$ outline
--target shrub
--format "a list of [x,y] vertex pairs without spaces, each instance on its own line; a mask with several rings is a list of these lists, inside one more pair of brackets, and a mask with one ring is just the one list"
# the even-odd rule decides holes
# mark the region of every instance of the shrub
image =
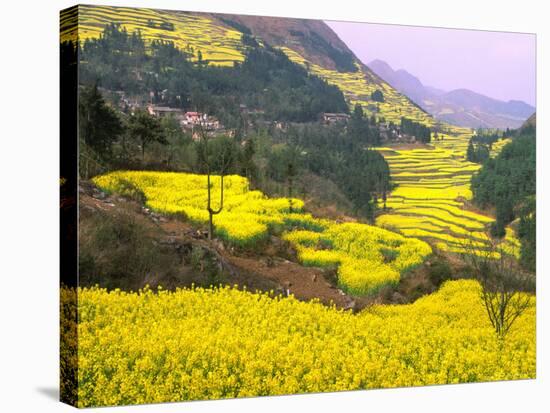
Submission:
[[452,275],[452,270],[447,261],[442,259],[438,259],[431,263],[428,271],[428,275],[430,280],[435,286],[439,286],[445,281],[451,279]]

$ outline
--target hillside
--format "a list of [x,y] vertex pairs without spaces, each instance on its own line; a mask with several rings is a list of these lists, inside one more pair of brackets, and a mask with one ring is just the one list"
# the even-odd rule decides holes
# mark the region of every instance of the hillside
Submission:
[[535,112],[523,123],[520,129],[523,130],[530,127],[536,129],[536,112]]
[[[435,120],[407,97],[400,93],[358,60],[348,48],[326,24],[320,21],[250,16],[187,13],[171,11],[81,6],[80,11],[80,25],[79,40],[95,38],[107,24],[116,22],[121,29],[131,33],[139,29],[149,49],[153,40],[171,41],[208,67],[229,66],[242,60],[252,46],[261,50],[280,50],[293,62],[306,69],[305,73],[316,75],[340,90],[350,107],[360,102],[368,118],[374,114],[399,124],[403,116],[429,126],[435,126]],[[467,209],[467,202],[471,197],[469,186],[470,178],[479,167],[465,161],[465,151],[471,132],[467,129],[438,125],[439,133],[426,148],[393,148],[379,151],[389,164],[392,181],[399,185],[388,198],[387,208],[377,222],[408,236],[413,236],[430,241],[441,250],[462,251],[461,245],[473,230],[478,241],[485,242],[482,232],[492,218]],[[368,184],[371,177],[362,174],[368,169],[373,170],[374,162],[364,160],[369,157],[360,155],[349,169],[354,158],[348,154],[343,162],[315,152],[312,139],[297,139],[307,152],[302,162],[310,162],[309,169],[337,184],[356,205],[369,205],[372,201],[370,194],[375,189],[360,191],[355,188]],[[213,97],[219,81],[226,85],[222,90],[221,98],[229,94],[240,99],[247,96],[246,102],[259,102],[262,109],[266,108],[262,99],[281,89],[281,84],[289,85],[289,75],[270,83],[254,82],[258,86],[251,94],[243,95],[235,84],[229,90],[226,76],[214,77],[213,88],[206,77],[199,78],[188,89],[207,86],[203,94]],[[349,130],[335,140],[333,134],[328,141],[335,143],[326,147],[327,153],[347,151],[361,152],[362,145]],[[299,97],[286,93],[299,108],[313,107],[302,91]],[[288,116],[282,120],[299,121],[316,119],[313,113]],[[270,60],[266,63],[265,78],[282,72],[268,69],[284,61]],[[191,79],[197,71],[185,64],[178,78]],[[328,133],[321,127],[313,133],[316,145],[321,145],[321,135]],[[258,72],[258,62],[247,58],[242,65]],[[371,96],[376,91],[382,92],[383,101],[374,101]],[[62,33],[62,38],[74,37],[75,33],[67,28]],[[231,107],[226,100],[219,100],[217,107]],[[409,76],[409,84],[421,85],[420,81]],[[173,62],[171,72],[177,73],[179,63]],[[468,96],[455,92],[456,97],[466,101]],[[276,97],[271,100],[281,107],[281,99]],[[138,81],[143,93],[149,90],[143,88],[144,81]],[[240,84],[251,84],[245,76]],[[225,124],[229,116],[220,117]],[[290,100],[283,107],[293,106]],[[272,141],[278,133],[271,132]],[[516,242],[511,233],[511,244]],[[70,21],[68,13],[64,20]],[[265,110],[266,114],[277,112]],[[440,93],[431,89],[432,94]]]
[[522,122],[534,112],[535,108],[521,101],[513,100],[506,102],[491,98],[467,89],[457,89],[448,92],[424,85],[418,78],[403,69],[395,70],[386,62],[379,60],[373,60],[368,65],[371,69],[400,92],[405,94],[439,120],[458,126],[477,128],[516,128],[521,126]]
[[[124,8],[105,6],[78,6],[78,30],[74,24],[75,9],[70,9],[61,16],[61,40],[81,40],[99,38],[105,27],[114,22],[131,34],[138,29],[149,45],[154,40],[170,41],[181,50],[192,53],[194,60],[199,60],[199,50],[202,60],[210,65],[229,66],[244,60],[243,34],[251,33],[258,38],[283,51],[293,61],[302,65],[331,84],[338,86],[344,94],[350,106],[361,103],[368,115],[376,114],[390,121],[398,122],[404,116],[429,125],[433,124],[433,118],[379,77],[358,59],[324,22],[312,20],[288,19],[254,16],[240,16],[147,9]],[[384,102],[379,103],[372,100],[371,95],[376,89],[384,93]]]
[[[78,145],[76,156],[61,158],[61,216],[67,215],[67,198],[75,215],[65,234],[73,243],[70,250],[62,243],[62,263],[71,253],[70,284],[61,283],[60,395],[63,401],[81,407],[242,397],[531,378],[536,374],[534,270],[526,267],[525,240],[535,247],[536,212],[534,208],[535,144],[533,137],[534,114],[525,125],[532,143],[526,145],[517,131],[478,131],[438,121],[361,62],[326,24],[320,21],[100,6],[77,6],[61,13],[61,90],[77,91],[78,102],[60,107],[62,119],[74,119],[74,127],[61,129],[62,155],[69,145]],[[456,90],[453,98],[471,106],[483,98]],[[395,74],[410,88],[423,86],[414,76],[399,71]],[[79,163],[67,180],[63,162]],[[513,200],[509,188],[519,189],[523,199]],[[511,222],[519,205],[523,215]],[[445,92],[425,88],[436,96]],[[476,184],[483,176],[485,190]]]

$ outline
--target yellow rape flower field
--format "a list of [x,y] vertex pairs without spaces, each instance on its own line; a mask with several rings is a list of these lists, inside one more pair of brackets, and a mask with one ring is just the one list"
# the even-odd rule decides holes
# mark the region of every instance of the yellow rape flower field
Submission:
[[[203,61],[211,65],[220,66],[233,66],[234,62],[244,62],[244,56],[241,43],[242,33],[236,30],[223,26],[209,18],[204,14],[182,13],[155,9],[78,5],[78,14],[65,13],[61,17],[61,40],[83,41],[100,37],[105,26],[115,23],[130,33],[139,30],[144,40],[148,43],[154,40],[170,41],[181,50],[189,50],[188,47],[195,49],[192,58],[197,61],[200,50]],[[78,26],[74,23],[78,15]]]
[[[535,297],[531,306],[517,321],[504,341],[499,341],[489,322],[479,296],[480,285],[474,281],[461,280],[446,282],[438,292],[407,305],[377,305],[358,314],[326,307],[316,302],[305,303],[292,298],[272,297],[229,288],[213,289],[181,289],[174,292],[145,290],[135,293],[89,288],[78,289],[79,322],[78,327],[78,405],[82,407],[315,392],[535,378]],[[63,314],[75,314],[74,290],[64,289],[62,293]],[[75,362],[68,347],[75,343],[63,342],[62,355],[67,363]],[[68,318],[64,318],[62,329],[74,329]]]
[[[395,285],[399,283],[401,274],[421,264],[432,252],[431,247],[426,243],[417,239],[404,237],[400,235],[377,227],[356,223],[332,224],[323,232],[304,231],[292,231],[284,237],[296,246],[298,253],[298,257],[303,264],[323,267],[330,266],[338,266],[338,280],[344,290],[356,295],[363,295],[375,292],[385,285]],[[317,249],[319,245],[330,246],[330,249]]]
[[[303,264],[322,267],[331,266],[338,267],[338,280],[341,288],[355,295],[365,295],[373,293],[386,285],[399,283],[401,275],[423,262],[432,252],[431,247],[423,241],[406,237],[378,227],[357,223],[339,224],[328,220],[315,218],[303,211],[303,201],[295,198],[269,198],[259,191],[250,191],[248,179],[234,175],[224,177],[224,208],[220,214],[213,216],[216,234],[232,244],[243,247],[251,246],[264,239],[271,233],[286,231],[283,237],[297,248],[299,258]],[[129,195],[137,190],[144,194],[147,207],[165,214],[180,215],[197,224],[205,224],[208,220],[208,214],[205,208],[207,201],[207,175],[179,173],[139,171],[118,171],[93,178],[93,182],[105,191]],[[220,176],[212,176],[212,198],[217,208],[220,192]]]
[[[473,244],[481,249],[486,248],[489,239],[486,234],[487,226],[495,219],[467,209],[465,204],[472,199],[470,184],[471,177],[481,166],[465,160],[466,149],[472,132],[467,128],[449,127],[449,134],[439,134],[440,139],[432,139],[432,143],[425,148],[414,149],[378,148],[389,164],[392,181],[398,185],[386,201],[387,210],[376,218],[376,224],[399,232],[410,237],[416,237],[433,242],[438,249],[462,254],[466,249],[465,245]],[[501,244],[502,250],[519,258],[519,242],[512,228],[507,228],[505,237]],[[509,140],[501,139],[494,144],[492,156],[499,152]]]
[[[285,198],[269,199],[261,191],[250,191],[247,179],[237,175],[224,177],[224,200],[223,211],[214,217],[217,235],[238,246],[249,246],[265,238],[268,234],[269,228],[283,227],[286,221],[293,223],[297,221],[296,213],[291,213],[290,209],[292,205],[292,211],[301,211],[303,207],[303,200]],[[193,222],[203,224],[208,221],[207,202],[207,175],[179,173],[136,171],[117,171],[92,179],[95,184],[106,191],[126,194],[137,189],[144,194],[147,206],[159,212],[172,215],[180,215]],[[213,208],[218,208],[220,197],[220,176],[212,176],[212,192]],[[310,215],[303,214],[302,220],[306,222],[314,220]]]

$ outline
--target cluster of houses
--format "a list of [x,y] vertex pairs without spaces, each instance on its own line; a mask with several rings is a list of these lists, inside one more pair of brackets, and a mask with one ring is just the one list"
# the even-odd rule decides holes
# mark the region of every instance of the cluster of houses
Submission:
[[386,123],[381,123],[379,126],[380,136],[382,141],[390,141],[398,143],[416,143],[416,137],[412,135],[408,135],[404,133],[402,133],[401,128],[397,125],[390,124]]
[[[182,129],[191,132],[194,139],[199,138],[199,127],[211,135],[218,135],[223,134],[231,136],[233,131],[227,131],[221,123],[216,117],[196,111],[186,111],[179,108],[157,105],[144,101],[133,101],[124,96],[123,92],[114,92],[121,94],[120,99],[120,105],[128,112],[132,112],[137,109],[145,108],[150,115],[160,118],[172,116],[178,121]],[[416,143],[416,137],[402,133],[399,126],[392,123],[384,122],[378,124],[380,135],[382,141],[389,141],[401,143]],[[320,115],[320,122],[327,125],[332,125],[338,123],[347,123],[350,119],[350,115],[346,113],[335,113],[325,112]],[[247,124],[251,124],[253,119],[258,119],[257,117],[263,115],[264,111],[260,109],[250,109],[245,104],[240,104],[239,109]],[[278,129],[285,130],[286,126],[285,122],[274,121],[270,122],[264,121],[263,123],[269,124]],[[377,108],[367,108],[376,111]]]
[[[162,118],[172,116],[178,121],[183,131],[191,131],[194,138],[198,138],[198,130],[201,128],[211,135],[224,134],[228,133],[221,122],[215,117],[202,112],[192,111],[187,111],[177,108],[153,104],[145,98],[133,98],[127,97],[123,91],[116,91],[115,94],[119,96],[119,106],[125,113],[132,113],[138,110],[144,109],[152,116]],[[161,95],[164,96],[164,90]]]
[[174,108],[165,106],[148,105],[147,110],[150,115],[161,118],[168,116],[172,116],[177,120],[178,120],[183,130],[190,130],[192,131],[200,127],[209,132],[216,131],[222,131],[224,128],[218,119],[205,113],[194,111],[185,111],[178,108]]
[[350,119],[350,115],[349,115],[345,113],[322,113],[321,115],[321,119],[323,123],[328,124],[334,124],[340,122],[346,122]]
[[[398,143],[416,143],[417,140],[415,136],[409,135],[402,132],[400,126],[392,123],[384,122],[379,122],[378,127],[380,134],[381,141],[390,141]],[[321,122],[327,125],[330,125],[342,122],[348,122],[350,118],[350,115],[343,113],[322,113],[320,118]]]

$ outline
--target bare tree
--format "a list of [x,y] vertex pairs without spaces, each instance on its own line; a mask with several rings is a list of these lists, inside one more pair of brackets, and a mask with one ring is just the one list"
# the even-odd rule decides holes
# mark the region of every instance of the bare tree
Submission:
[[498,243],[491,239],[485,247],[480,247],[478,242],[470,238],[463,245],[465,251],[464,258],[471,268],[472,276],[481,283],[481,298],[492,326],[500,339],[504,339],[514,323],[532,304],[532,297],[531,293],[535,291],[535,276],[523,270],[519,265],[516,259]]
[[[232,166],[234,161],[234,154],[233,149],[228,141],[223,142],[219,145],[215,145],[208,133],[202,125],[196,128],[199,138],[197,145],[197,150],[198,160],[204,173],[207,175],[207,204],[206,208],[209,214],[209,226],[208,237],[211,241],[213,237],[214,229],[213,216],[222,212],[223,208],[224,194],[224,177]],[[212,203],[212,173],[218,173],[220,177],[220,201],[217,208],[213,208]]]

